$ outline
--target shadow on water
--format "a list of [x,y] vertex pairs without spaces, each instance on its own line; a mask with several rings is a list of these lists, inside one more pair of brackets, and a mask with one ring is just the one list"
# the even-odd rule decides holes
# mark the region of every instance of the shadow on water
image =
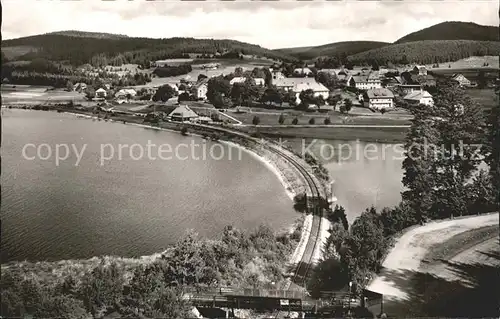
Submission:
[[[442,261],[460,280],[454,281],[448,281],[437,276],[426,273],[407,271],[385,274],[386,279],[394,283],[395,287],[402,289],[408,293],[408,298],[405,302],[384,301],[384,312],[390,317],[450,317],[471,318],[500,317],[500,266],[494,266],[476,263],[468,264]],[[500,262],[500,253],[496,251],[481,252],[481,253]],[[470,285],[465,284],[467,281]]]

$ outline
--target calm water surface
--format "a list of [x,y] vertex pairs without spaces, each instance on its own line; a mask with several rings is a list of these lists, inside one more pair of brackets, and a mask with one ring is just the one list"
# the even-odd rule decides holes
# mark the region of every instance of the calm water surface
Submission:
[[[203,236],[214,237],[228,224],[249,230],[265,222],[278,230],[290,225],[297,215],[292,208],[292,203],[279,181],[264,165],[249,154],[244,152],[238,161],[238,150],[222,144],[226,154],[222,160],[205,160],[189,158],[185,160],[151,160],[146,157],[135,161],[124,150],[121,161],[117,159],[100,164],[101,144],[141,144],[145,150],[149,141],[156,145],[167,143],[173,147],[182,143],[207,144],[208,150],[213,143],[198,138],[116,123],[109,123],[78,118],[71,115],[48,112],[4,109],[2,113],[2,172],[1,176],[2,262],[17,260],[52,260],[89,257],[106,254],[129,256],[140,256],[160,251],[180,238],[189,229],[193,229]],[[22,148],[28,143],[39,145],[47,142],[54,150],[56,144],[74,144],[77,150],[87,145],[79,165],[75,166],[77,158],[74,152],[57,166],[53,157],[46,161],[22,159]],[[27,156],[33,156],[36,152],[30,147]],[[230,152],[233,160],[228,159]]]
[[334,191],[339,204],[346,208],[348,219],[350,223],[367,208],[374,206],[379,209],[395,206],[400,202],[403,188],[401,181],[403,176],[402,161],[402,147],[397,144],[367,143],[355,141],[323,140],[311,140],[291,139],[284,142],[299,151],[309,149],[322,161],[329,172],[331,178],[335,180]]

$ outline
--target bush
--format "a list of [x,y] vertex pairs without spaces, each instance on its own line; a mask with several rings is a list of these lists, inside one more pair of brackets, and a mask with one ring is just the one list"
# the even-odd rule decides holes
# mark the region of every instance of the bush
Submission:
[[310,125],[314,125],[315,123],[315,119],[314,118],[310,118],[309,123]]
[[258,125],[260,122],[260,118],[258,116],[254,116],[252,122],[253,125]]
[[285,120],[285,116],[282,114],[281,113],[278,120],[279,122],[279,124],[284,124]]
[[183,126],[185,127],[182,127],[180,133],[181,131],[181,134],[185,136],[188,135],[188,131],[187,127]]
[[293,119],[292,122],[293,125],[297,125],[299,121],[297,117]]
[[325,117],[324,124],[326,125],[330,125],[331,123],[331,121],[329,117],[327,117],[326,119]]

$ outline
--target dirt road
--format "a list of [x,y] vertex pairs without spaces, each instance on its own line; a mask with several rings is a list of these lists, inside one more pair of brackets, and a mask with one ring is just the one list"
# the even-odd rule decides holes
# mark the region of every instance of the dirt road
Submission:
[[[416,272],[421,270],[421,263],[429,249],[437,244],[443,243],[452,237],[463,232],[483,227],[495,225],[499,225],[499,218],[498,214],[483,215],[460,219],[433,222],[426,225],[414,228],[408,231],[399,238],[394,247],[390,252],[383,264],[383,269],[380,275],[374,279],[367,288],[370,290],[384,294],[384,299],[395,300],[408,300],[408,294],[400,285],[396,285],[391,279],[389,274],[400,273],[411,271]],[[479,249],[475,246],[451,258],[451,260],[463,260],[473,258]],[[453,276],[450,272],[438,266],[431,269],[426,269],[426,272],[431,272],[436,275],[448,277]],[[491,241],[487,241],[483,245],[491,245]]]

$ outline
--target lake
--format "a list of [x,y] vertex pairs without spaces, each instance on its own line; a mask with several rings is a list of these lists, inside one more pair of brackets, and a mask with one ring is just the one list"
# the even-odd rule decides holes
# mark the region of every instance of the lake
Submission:
[[334,193],[338,200],[337,204],[342,205],[346,210],[348,219],[351,223],[367,208],[374,206],[378,209],[395,206],[400,202],[401,198],[400,194],[403,189],[402,181],[403,173],[402,165],[403,157],[403,149],[401,144],[370,143],[355,141],[296,139],[290,139],[283,142],[301,153],[306,150],[311,151],[324,165],[328,169],[330,176],[334,181]]
[[[20,260],[53,260],[83,258],[101,255],[140,256],[155,253],[174,243],[190,229],[210,238],[217,237],[226,224],[251,230],[264,222],[277,230],[288,228],[298,216],[282,185],[263,163],[250,154],[228,145],[179,134],[117,123],[78,118],[72,115],[50,112],[3,109],[1,195],[2,241],[1,262]],[[188,145],[199,145],[195,150]],[[61,159],[56,162],[56,151]]]

